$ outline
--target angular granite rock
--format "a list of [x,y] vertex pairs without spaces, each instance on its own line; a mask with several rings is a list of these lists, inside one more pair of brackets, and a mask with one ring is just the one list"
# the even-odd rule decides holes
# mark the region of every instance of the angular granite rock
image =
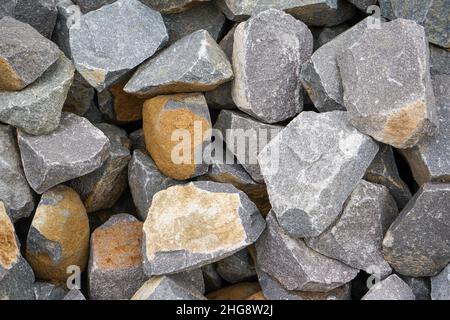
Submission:
[[37,135],[48,134],[52,132],[58,127],[60,120],[62,108],[73,79],[74,73],[74,69],[72,63],[61,53],[58,61],[51,66],[39,79],[21,91],[13,92],[0,91],[0,121],[10,124],[30,134]]
[[210,300],[245,300],[257,293],[261,291],[261,288],[258,282],[242,282],[229,286],[225,287],[210,293],[206,296]]
[[16,235],[13,223],[7,214],[5,207],[0,200],[0,300],[35,300],[33,285],[35,279],[33,271],[26,261],[21,255],[20,250],[20,244]]
[[443,74],[450,75],[450,50],[446,49],[430,44],[429,49],[430,47],[430,71],[432,75],[441,74]]
[[400,150],[407,161],[410,167],[416,182],[420,185],[426,182],[432,181],[445,182],[450,182],[450,142],[448,138],[450,134],[450,75],[435,75],[432,80],[434,92],[436,99],[437,113],[439,121],[438,131],[433,136],[425,138],[414,147],[410,149]]
[[29,25],[21,22],[10,17],[5,17],[0,20],[0,34],[2,34],[0,41],[0,91],[17,91],[21,90],[36,80],[53,64],[60,58],[60,51],[56,45],[41,35]]
[[77,193],[72,189],[63,185],[59,185],[43,194],[33,219],[27,238],[26,257],[33,269],[39,279],[50,281],[65,285],[67,278],[71,275],[68,272],[68,266],[78,266],[82,272],[85,269],[88,258],[89,236],[89,223],[86,211]]
[[426,278],[409,277],[401,276],[402,280],[411,288],[416,298],[416,300],[430,300],[431,289],[430,278],[426,277]]
[[71,289],[67,294],[62,300],[78,300],[78,301],[82,300],[86,300],[86,299],[82,292],[78,289]]
[[[117,1],[118,0],[73,0],[80,8],[82,13],[84,14],[98,9],[105,5],[111,4]],[[140,1],[143,2],[145,1]]]
[[344,90],[344,104],[349,113],[352,124],[360,131],[371,136],[381,142],[392,145],[397,148],[406,148],[414,146],[427,135],[432,135],[437,124],[436,109],[429,69],[429,52],[427,40],[423,28],[413,21],[401,19],[382,24],[380,29],[366,29],[357,42],[345,50],[338,59],[338,63]]
[[361,300],[415,300],[415,296],[410,287],[402,280],[398,276],[394,274],[383,280],[371,288],[368,293],[363,296]]
[[167,176],[179,180],[183,180],[204,174],[208,171],[208,166],[203,159],[203,149],[211,141],[211,121],[207,103],[202,93],[190,93],[154,97],[146,101],[143,110],[143,126],[147,150],[161,172]]
[[239,282],[243,281],[256,276],[256,271],[251,258],[249,254],[247,249],[243,249],[232,255],[228,257],[217,262],[217,271],[221,277],[228,282],[233,284]]
[[377,155],[365,173],[364,179],[370,182],[383,185],[388,188],[396,203],[399,210],[403,209],[404,207],[412,197],[410,190],[404,181],[400,178],[392,148],[389,146],[384,144],[380,144],[380,149]]
[[89,295],[91,300],[129,300],[148,278],[143,273],[141,248],[142,244],[142,223],[132,216],[127,214],[114,215],[104,224],[98,228],[92,233],[91,242],[91,252],[89,260],[88,274],[89,284]]
[[421,277],[434,276],[442,270],[450,261],[450,226],[448,222],[450,218],[450,184],[425,183],[402,211],[386,233],[383,243],[384,254],[385,258],[394,269],[399,273],[406,276],[417,277]]
[[434,300],[450,300],[450,264],[449,264],[437,275],[431,278],[431,299]]
[[345,49],[355,44],[368,27],[368,20],[365,19],[322,46],[313,53],[311,57],[302,67],[300,79],[309,97],[317,109],[321,112],[326,112],[336,110],[345,110],[343,98],[343,89],[340,74],[338,67],[337,58]]
[[148,211],[152,203],[153,196],[158,192],[167,188],[182,183],[169,177],[168,177],[161,173],[149,155],[143,150],[135,150],[130,161],[128,168],[128,178],[130,190],[132,195],[134,204],[136,205],[138,217],[143,221],[145,221],[147,217]]
[[143,245],[144,261],[144,270],[148,276],[172,273],[195,269],[227,257],[255,242],[263,230],[265,225],[264,220],[256,207],[245,194],[231,185],[212,182],[194,182],[181,186],[173,186],[163,191],[158,192],[154,197],[144,225],[144,241]]
[[237,108],[266,123],[276,123],[297,115],[303,108],[303,89],[299,81],[301,68],[301,64],[311,56],[313,48],[313,38],[311,33],[304,23],[281,11],[272,9],[260,13],[237,27],[234,35],[233,58],[233,65],[235,77],[232,87],[232,96]]
[[104,135],[102,131],[96,128],[86,119],[70,113],[63,113],[60,126],[52,134],[41,136],[32,136],[20,131],[18,133],[18,142],[21,154],[25,175],[30,185],[37,193],[41,194],[52,187],[64,182],[87,174],[101,167],[103,163],[109,155],[110,144],[108,138]]
[[140,0],[145,4],[163,13],[177,13],[185,11],[192,8],[195,5],[199,3],[205,2],[211,0]]
[[70,0],[60,0],[56,5],[58,13],[55,27],[53,32],[52,39],[64,53],[68,58],[72,58],[70,43],[70,29],[73,25],[78,24],[80,19],[81,15],[80,7],[76,5]]
[[320,114],[313,112],[303,112],[297,117],[284,129],[263,149],[258,158],[273,209],[280,224],[288,233],[295,237],[314,237],[320,235],[325,229],[331,225],[340,213],[345,201],[363,176],[378,151],[378,145],[369,137],[361,133],[351,126],[346,113],[342,111],[334,111]]
[[51,38],[54,27],[56,22],[57,16],[56,2],[53,0],[2,0],[0,7],[0,19],[6,16],[10,16],[22,22],[30,25],[40,33],[47,38]]
[[66,295],[66,291],[63,287],[59,286],[46,282],[36,282],[33,287],[33,288],[35,295],[35,299],[38,300],[62,300]]
[[131,157],[130,151],[131,143],[125,130],[110,124],[102,123],[95,125],[97,129],[101,130],[109,140],[110,143],[109,156],[102,166],[94,171],[86,175],[71,181],[70,186],[76,190],[83,201],[88,213],[110,208],[115,204],[127,187],[127,180],[128,172],[127,167]]
[[340,261],[348,265],[357,269],[363,270],[370,274],[375,273],[377,277],[384,278],[390,274],[392,270],[387,262],[383,259],[382,244],[385,232],[398,215],[398,210],[395,202],[386,187],[361,180],[346,201],[342,212],[337,221],[319,236],[314,238],[307,239],[306,242],[312,249],[322,254]]
[[233,77],[233,72],[230,63],[225,54],[209,33],[205,30],[199,30],[184,37],[176,42],[156,56],[140,66],[136,72],[124,88],[125,92],[134,94],[143,97],[152,97],[163,94],[208,91],[213,90],[223,83],[230,81]]
[[301,0],[289,0],[269,1],[249,0],[245,1],[239,0],[217,0],[216,3],[223,11],[230,20],[239,21],[245,20],[248,18],[268,9],[274,9],[283,10],[292,15],[306,24],[312,26],[330,26],[337,25],[353,17],[356,11],[354,7],[346,1],[340,0],[311,0],[307,1]]
[[30,216],[35,206],[34,194],[28,184],[22,167],[20,155],[16,140],[15,133],[12,126],[0,125],[0,201],[4,204],[9,215],[12,221],[15,222],[20,219]]
[[168,39],[167,31],[161,15],[137,0],[119,0],[95,11],[89,12],[81,17],[78,26],[70,28],[70,45],[74,63],[77,70],[95,89],[101,91],[114,84],[124,75],[150,57],[166,43]]
[[309,248],[302,239],[295,239],[289,236],[280,226],[277,221],[272,211],[266,218],[267,227],[258,240],[255,245],[257,254],[257,266],[263,271],[267,273],[280,282],[282,286],[288,290],[303,291],[326,292],[341,286],[349,282],[356,277],[358,270],[348,266],[336,260],[324,256]]

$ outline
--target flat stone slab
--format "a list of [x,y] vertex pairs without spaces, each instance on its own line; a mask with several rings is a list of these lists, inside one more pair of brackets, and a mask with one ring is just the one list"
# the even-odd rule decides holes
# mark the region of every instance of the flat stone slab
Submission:
[[342,111],[334,111],[325,113],[303,112],[292,121],[259,154],[258,159],[274,212],[280,224],[287,233],[297,237],[314,237],[319,235],[334,222],[340,213],[344,203],[362,177],[378,151],[378,145],[369,137],[361,133],[352,127],[347,117],[347,113]]
[[431,299],[434,300],[450,300],[450,265],[447,265],[439,274],[431,278]]
[[143,97],[152,97],[163,94],[194,92],[200,92],[213,90],[223,83],[230,81],[233,77],[233,71],[227,57],[221,48],[206,30],[199,30],[184,37],[176,42],[156,56],[140,66],[136,72],[124,88],[125,92],[131,93]]
[[228,257],[256,241],[266,225],[257,208],[248,198],[245,194],[231,185],[212,182],[192,182],[185,185],[171,187],[163,191],[158,192],[154,197],[144,225],[144,239],[143,243],[144,263],[144,270],[148,276],[173,273],[194,269]]
[[431,83],[428,42],[423,28],[413,21],[400,19],[391,22],[383,23],[379,29],[366,29],[359,40],[343,52],[338,59],[338,63],[344,90],[344,104],[349,113],[353,125],[360,131],[371,136],[378,141],[400,148],[412,147],[425,137],[434,133],[437,122],[435,101]]
[[256,276],[256,272],[255,267],[247,249],[242,250],[230,256],[217,262],[217,271],[221,277],[226,281],[233,284],[247,280],[252,277]]
[[[299,81],[301,68],[301,64],[311,56],[313,48],[313,37],[306,24],[279,10],[269,9],[238,25],[234,34],[233,61],[235,76],[232,86],[232,97],[237,107],[244,112],[249,114],[257,119],[267,123],[276,123],[297,115],[303,108],[303,89]],[[271,76],[264,81],[260,80],[267,74]]]
[[60,126],[52,133],[48,135],[38,136],[32,136],[20,131],[18,133],[18,141],[24,168],[25,175],[30,185],[37,193],[41,194],[52,187],[64,182],[87,174],[99,168],[109,155],[110,144],[108,138],[104,135],[102,131],[96,128],[86,119],[70,113],[63,113]]
[[450,196],[450,184],[425,183],[402,211],[399,216],[390,227],[385,236],[383,243],[384,256],[391,266],[399,273],[406,276],[417,277],[423,277],[434,276],[442,270],[450,261],[450,227],[448,223],[450,212],[450,204],[448,200]]
[[78,72],[97,90],[101,91],[117,82],[120,78],[150,57],[158,50],[164,46],[168,39],[168,35],[161,14],[153,10],[137,0],[119,0],[95,11],[89,12],[81,17],[78,26],[70,28],[70,45],[74,64]]
[[377,284],[372,287],[367,294],[363,296],[362,300],[415,300],[415,297],[413,293],[411,288],[402,280],[398,276],[394,274],[383,280]]
[[142,0],[142,2],[155,9],[163,13],[177,13],[185,11],[190,9],[197,4],[204,2],[208,2],[211,0]]
[[37,135],[42,135],[51,133],[58,127],[60,120],[62,109],[74,76],[74,68],[70,60],[61,53],[57,62],[47,69],[41,77],[23,90],[14,92],[0,91],[0,121],[10,124],[30,134]]

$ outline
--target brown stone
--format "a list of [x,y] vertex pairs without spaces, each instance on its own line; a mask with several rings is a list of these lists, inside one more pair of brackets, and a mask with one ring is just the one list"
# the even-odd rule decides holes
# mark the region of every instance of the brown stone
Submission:
[[261,291],[261,288],[258,282],[245,282],[239,283],[234,285],[223,288],[208,294],[207,297],[210,300],[244,300],[248,298]]
[[0,202],[0,267],[4,269],[9,269],[16,263],[18,258],[20,254],[19,248],[16,240],[14,226],[6,212],[3,202]]
[[248,297],[246,300],[266,300],[262,291],[260,291]]

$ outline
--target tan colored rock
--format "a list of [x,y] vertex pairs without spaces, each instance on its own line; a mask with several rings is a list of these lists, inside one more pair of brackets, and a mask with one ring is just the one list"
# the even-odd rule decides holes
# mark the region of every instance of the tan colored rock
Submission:
[[89,235],[89,223],[87,214],[84,206],[77,193],[72,189],[64,185],[60,185],[51,189],[43,194],[33,219],[27,239],[27,244],[26,257],[35,272],[37,277],[43,280],[47,280],[53,282],[64,283],[69,275],[67,272],[68,267],[74,265],[79,267],[82,272],[85,269],[88,257]]
[[207,297],[210,300],[244,300],[248,298],[261,291],[261,288],[258,282],[244,282],[223,288],[208,294]]
[[246,300],[267,300],[264,295],[262,291],[260,291],[248,297]]
[[14,226],[6,212],[3,202],[0,202],[0,264],[3,269],[9,269],[12,265],[16,263],[20,252],[19,247],[16,240]]

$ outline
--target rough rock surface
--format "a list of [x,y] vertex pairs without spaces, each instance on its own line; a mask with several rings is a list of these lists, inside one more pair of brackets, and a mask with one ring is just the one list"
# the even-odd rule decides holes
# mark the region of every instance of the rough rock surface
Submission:
[[239,282],[241,282],[255,276],[256,275],[256,271],[251,258],[249,254],[247,249],[242,250],[230,256],[217,262],[217,271],[222,278],[228,282],[233,284]]
[[344,90],[344,104],[349,113],[353,125],[360,131],[371,136],[379,141],[393,146],[397,148],[406,148],[414,146],[427,135],[433,135],[437,122],[437,117],[434,97],[429,69],[429,53],[428,44],[423,28],[413,21],[400,19],[390,22],[381,24],[380,29],[366,29],[357,42],[345,50],[338,59],[338,63]]
[[61,300],[65,297],[66,293],[65,289],[60,286],[45,282],[36,282],[33,287],[33,288],[35,295],[35,300]]
[[[105,5],[111,4],[117,1],[118,0],[73,0],[80,8],[82,13],[87,13],[98,9]],[[143,2],[145,1],[140,1]]]
[[70,45],[75,66],[79,73],[99,92],[112,85],[128,72],[150,57],[168,41],[168,34],[161,15],[137,0],[118,0],[112,4],[104,6],[98,10],[87,13],[81,17],[78,26],[70,28]]
[[77,72],[75,72],[72,84],[69,90],[63,107],[63,111],[70,112],[76,114],[80,116],[87,116],[88,111],[92,108],[96,108],[95,97],[95,89],[89,85],[85,79]]
[[431,296],[432,300],[450,300],[450,265],[447,265],[439,274],[431,278]]
[[450,50],[445,49],[434,45],[430,44],[430,71],[432,75],[439,74],[443,74],[450,75]]
[[299,80],[301,69],[301,64],[311,56],[313,48],[313,36],[305,24],[289,15],[274,9],[269,9],[238,25],[234,34],[233,59],[233,65],[235,76],[232,86],[232,97],[237,107],[241,110],[262,121],[269,123],[274,123],[285,120],[298,114],[303,108],[303,89]]
[[176,42],[156,56],[140,66],[136,72],[124,88],[125,92],[131,93],[143,97],[151,97],[162,94],[208,91],[213,90],[223,83],[230,81],[233,77],[233,73],[231,65],[222,49],[220,47],[206,30],[199,30],[184,37]]
[[402,211],[399,216],[390,227],[385,236],[383,243],[385,258],[396,271],[402,275],[414,277],[434,276],[444,268],[450,262],[450,226],[448,222],[450,218],[450,203],[448,200],[450,196],[450,184],[425,183]]
[[401,276],[402,280],[411,288],[416,298],[416,300],[430,300],[431,289],[430,278],[425,278],[409,277]]
[[203,275],[205,288],[205,292],[208,293],[218,290],[222,287],[222,279],[218,273],[217,272],[216,262],[211,264],[209,264],[202,267],[201,268]]
[[337,111],[318,114],[314,112],[303,112],[297,117],[270,142],[262,151],[258,157],[259,162],[274,212],[281,226],[290,234],[297,237],[314,237],[320,235],[339,215],[345,201],[362,177],[378,151],[378,146],[372,139],[359,132],[349,124],[346,112]]
[[372,287],[366,295],[361,300],[415,300],[414,294],[409,286],[402,280],[398,276],[394,274],[383,280],[377,284]]
[[87,213],[77,193],[72,188],[61,185],[50,190],[43,194],[33,219],[28,235],[27,240],[26,257],[33,269],[39,279],[60,283],[65,285],[70,273],[67,272],[69,266],[78,266],[82,272],[85,269],[88,258],[89,236],[89,225]]
[[86,300],[86,299],[82,292],[78,289],[71,289],[62,300]]
[[156,194],[153,199],[147,218],[144,224],[144,241],[143,245],[144,261],[144,270],[147,275],[155,275],[173,273],[194,269],[225,258],[255,242],[263,230],[265,225],[264,220],[256,207],[245,194],[231,185],[212,182],[194,182],[180,186],[173,186]]
[[155,9],[163,13],[177,13],[185,11],[192,8],[195,5],[199,3],[210,1],[211,0],[141,0],[142,2]]
[[59,128],[49,135],[37,136],[32,136],[19,131],[18,136],[18,142],[21,154],[25,174],[29,184],[37,193],[41,194],[52,187],[64,182],[87,174],[99,168],[107,158],[110,145],[108,138],[98,129],[93,126],[89,121],[85,119],[70,113],[63,113]]
[[72,58],[70,43],[70,28],[77,23],[79,23],[79,19],[81,16],[80,7],[76,5],[70,0],[60,0],[56,5],[58,13],[55,28],[52,36],[52,40],[64,53],[68,58]]
[[346,24],[336,26],[332,27],[326,27],[322,29],[318,29],[321,31],[316,34],[313,31],[314,41],[314,52],[321,47],[327,43],[333,40],[339,35],[349,29],[349,26]]
[[229,286],[225,287],[210,293],[206,296],[210,300],[245,300],[257,293],[261,291],[261,288],[258,282],[242,282]]
[[377,0],[347,0],[359,9],[365,13],[366,13],[367,8],[372,5],[375,5],[377,2]]
[[137,150],[141,149],[142,150],[146,150],[144,134],[143,128],[142,128],[140,129],[139,129],[130,133],[129,137],[131,141],[133,151],[134,150],[138,149]]

